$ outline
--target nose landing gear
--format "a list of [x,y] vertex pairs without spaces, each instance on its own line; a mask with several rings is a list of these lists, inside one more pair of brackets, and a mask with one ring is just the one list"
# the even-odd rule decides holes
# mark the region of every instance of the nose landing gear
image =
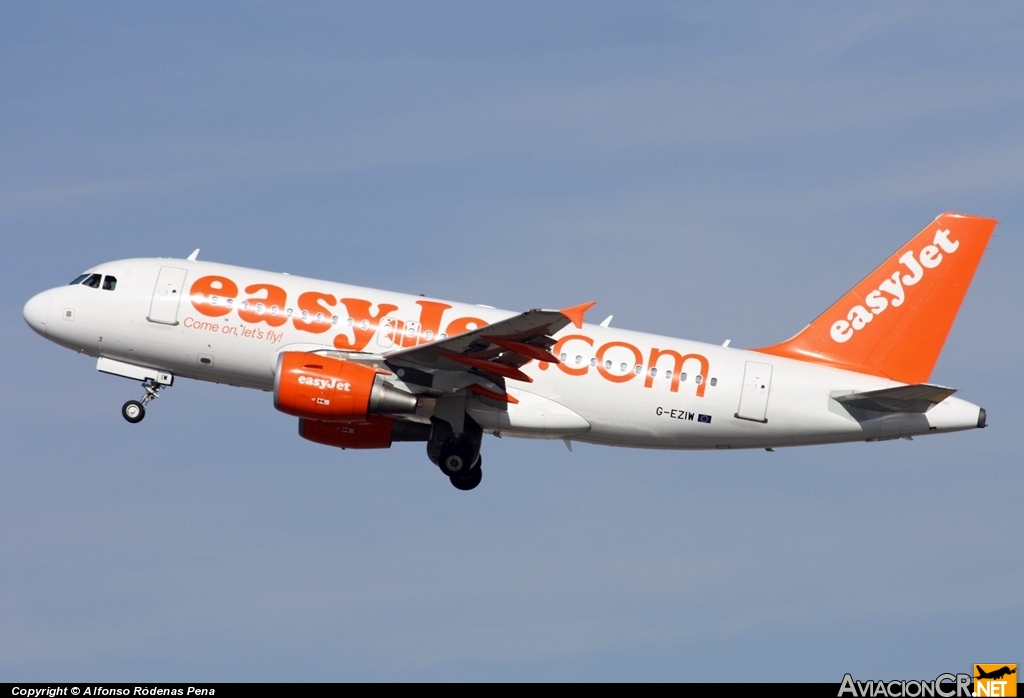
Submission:
[[144,395],[140,401],[132,400],[127,401],[122,407],[122,415],[126,421],[133,424],[141,422],[144,419],[146,411],[146,405],[152,400],[158,398],[161,389],[167,385],[158,383],[150,377],[143,381],[142,386],[145,391]]

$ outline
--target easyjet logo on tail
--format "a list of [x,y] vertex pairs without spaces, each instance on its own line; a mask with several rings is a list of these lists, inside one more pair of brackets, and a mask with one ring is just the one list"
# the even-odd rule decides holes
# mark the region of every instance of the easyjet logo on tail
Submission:
[[907,251],[898,260],[910,273],[898,270],[879,284],[877,288],[868,293],[864,299],[864,305],[856,304],[848,311],[846,319],[837,320],[831,324],[830,338],[837,343],[844,343],[853,338],[856,332],[862,330],[878,315],[886,311],[890,307],[899,307],[905,302],[909,288],[917,284],[925,277],[927,270],[936,268],[942,264],[945,254],[953,254],[960,246],[960,242],[949,240],[950,230],[936,230],[932,244],[926,245],[917,254],[912,250]]

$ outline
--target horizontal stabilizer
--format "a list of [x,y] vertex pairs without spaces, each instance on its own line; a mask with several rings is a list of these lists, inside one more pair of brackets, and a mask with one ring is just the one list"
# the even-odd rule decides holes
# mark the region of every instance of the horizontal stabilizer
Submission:
[[924,413],[957,391],[956,389],[928,384],[913,384],[878,390],[844,395],[832,398],[843,405],[868,410],[882,412]]

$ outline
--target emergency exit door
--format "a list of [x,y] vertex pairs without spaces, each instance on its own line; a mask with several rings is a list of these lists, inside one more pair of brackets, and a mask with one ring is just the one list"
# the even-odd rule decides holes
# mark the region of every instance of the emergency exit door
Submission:
[[150,311],[147,319],[152,322],[171,325],[177,325],[178,307],[187,270],[171,267],[161,267],[153,294]]
[[736,418],[766,423],[766,412],[771,384],[772,370],[772,365],[758,362],[746,362],[739,406],[735,416]]

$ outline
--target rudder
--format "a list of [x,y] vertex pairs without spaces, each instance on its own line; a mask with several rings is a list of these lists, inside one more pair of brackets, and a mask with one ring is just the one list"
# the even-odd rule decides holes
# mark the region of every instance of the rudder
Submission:
[[766,354],[825,364],[848,370],[881,376],[906,383],[927,382],[996,224],[997,220],[953,213],[943,213],[796,336],[783,343],[754,350]]

